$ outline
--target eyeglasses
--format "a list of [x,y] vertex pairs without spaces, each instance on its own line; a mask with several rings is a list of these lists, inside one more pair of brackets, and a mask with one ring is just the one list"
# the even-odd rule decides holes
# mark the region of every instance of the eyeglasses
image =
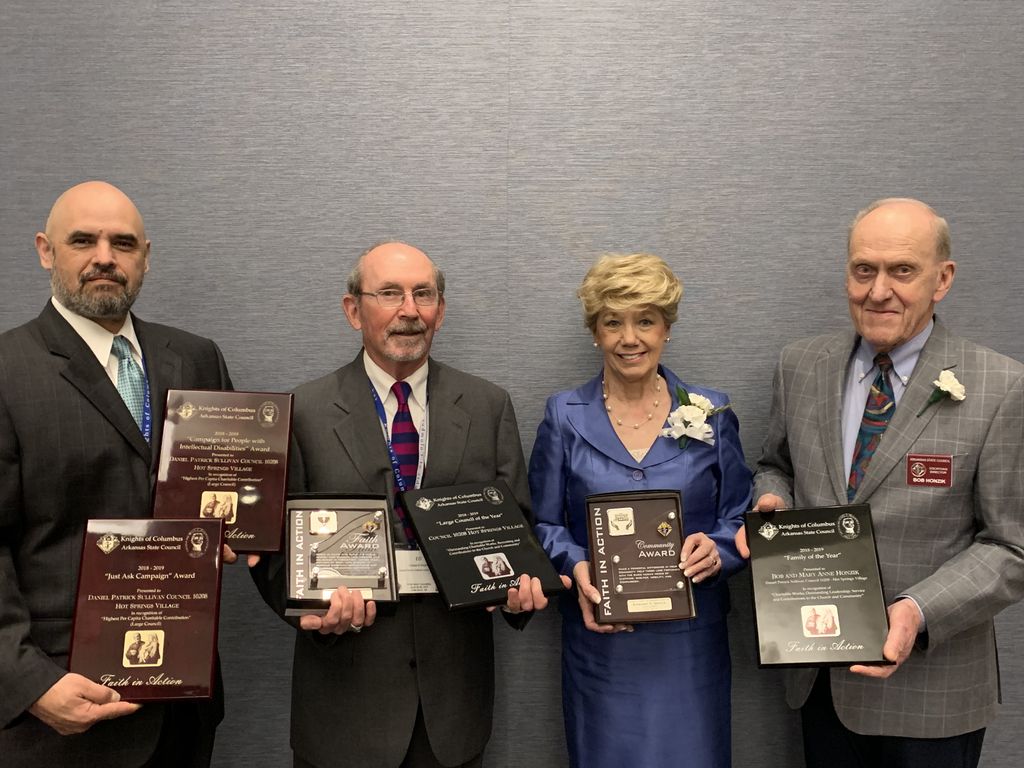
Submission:
[[[374,296],[379,305],[386,308],[396,308],[403,305],[407,292],[399,289],[384,289],[373,292],[359,291],[358,296]],[[438,303],[439,297],[438,292],[431,288],[418,288],[410,292],[414,303],[419,306],[434,306]]]

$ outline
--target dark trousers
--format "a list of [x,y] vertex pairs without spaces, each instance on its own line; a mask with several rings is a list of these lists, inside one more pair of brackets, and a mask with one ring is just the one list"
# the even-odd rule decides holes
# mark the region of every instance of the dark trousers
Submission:
[[985,729],[946,738],[917,738],[863,735],[852,732],[843,725],[836,714],[832,700],[829,671],[821,668],[809,699],[801,709],[804,749],[807,768],[939,768],[976,768],[980,758]]
[[203,724],[195,708],[186,704],[170,704],[165,716],[158,743],[153,755],[142,768],[208,768],[211,764],[215,732],[214,727]]
[[[468,761],[457,766],[444,766],[437,760],[431,748],[422,715],[421,709],[417,714],[413,734],[406,755],[399,768],[482,768],[483,760],[483,753]],[[337,766],[353,767],[360,766],[359,755],[346,755],[339,758]],[[293,755],[293,768],[334,768],[334,766],[317,766],[304,760],[297,755]]]

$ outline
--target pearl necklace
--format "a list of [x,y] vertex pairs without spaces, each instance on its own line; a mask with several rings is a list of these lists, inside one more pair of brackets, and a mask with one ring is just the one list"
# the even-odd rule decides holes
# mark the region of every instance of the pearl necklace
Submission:
[[[623,422],[621,418],[617,417],[612,413],[612,409],[608,401],[609,396],[604,379],[602,379],[602,394],[606,411],[617,426],[623,426]],[[657,409],[660,403],[660,395],[654,400],[653,404],[644,421],[632,424],[633,429],[638,430],[641,425],[652,420]],[[661,393],[661,377],[656,375],[655,392]]]

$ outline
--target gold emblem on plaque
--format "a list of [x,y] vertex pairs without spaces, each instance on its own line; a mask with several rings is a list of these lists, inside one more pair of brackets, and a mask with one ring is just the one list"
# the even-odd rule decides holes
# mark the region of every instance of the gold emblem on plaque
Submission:
[[109,554],[120,545],[120,539],[114,534],[107,533],[102,535],[96,542],[98,548],[105,554]]
[[673,530],[671,525],[667,521],[662,521],[657,528],[658,533],[663,537],[668,537]]

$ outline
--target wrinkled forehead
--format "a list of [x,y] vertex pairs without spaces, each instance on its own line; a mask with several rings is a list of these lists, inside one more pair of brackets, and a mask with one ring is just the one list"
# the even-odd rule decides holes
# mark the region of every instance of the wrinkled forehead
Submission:
[[71,188],[56,201],[47,220],[47,233],[58,235],[73,231],[114,233],[135,235],[140,241],[145,239],[144,224],[140,213],[132,201],[121,191],[111,185],[87,183]]
[[386,285],[409,286],[433,286],[435,282],[435,266],[423,251],[404,243],[387,243],[373,249],[362,258],[362,276],[364,285],[376,289]]
[[866,250],[881,253],[889,251],[915,252],[920,255],[937,256],[937,218],[924,206],[906,202],[882,206],[864,216],[850,234],[849,257]]

